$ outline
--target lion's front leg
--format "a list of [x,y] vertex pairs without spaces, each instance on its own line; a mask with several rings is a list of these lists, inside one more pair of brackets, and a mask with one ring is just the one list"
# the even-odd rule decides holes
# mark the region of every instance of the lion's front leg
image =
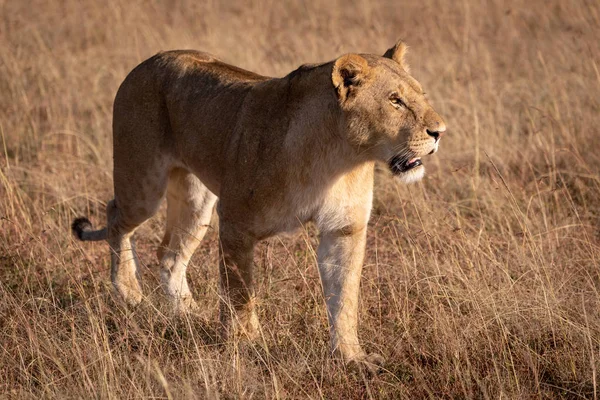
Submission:
[[252,273],[254,248],[257,240],[251,235],[222,220],[220,226],[221,255],[220,260],[220,317],[223,328],[224,337],[230,337],[236,333],[242,333],[252,340],[259,335],[257,314],[254,308],[254,297]]
[[357,332],[358,318],[358,304],[360,283],[366,240],[366,226],[356,228],[351,226],[343,229],[326,232],[322,232],[318,253],[319,269],[328,312],[331,338],[331,345],[334,353],[342,357],[345,361],[380,365],[383,361],[382,357],[376,354],[367,355],[359,343]]

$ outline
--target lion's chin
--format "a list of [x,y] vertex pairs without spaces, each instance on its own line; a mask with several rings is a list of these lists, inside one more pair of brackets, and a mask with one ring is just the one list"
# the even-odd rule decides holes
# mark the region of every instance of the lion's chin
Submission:
[[398,155],[388,160],[388,166],[393,174],[401,181],[405,183],[411,183],[416,182],[422,179],[425,173],[425,168],[420,157],[402,156]]
[[425,166],[421,165],[417,167],[409,170],[405,172],[394,174],[396,178],[402,182],[407,184],[414,183],[420,181],[424,177],[425,173]]

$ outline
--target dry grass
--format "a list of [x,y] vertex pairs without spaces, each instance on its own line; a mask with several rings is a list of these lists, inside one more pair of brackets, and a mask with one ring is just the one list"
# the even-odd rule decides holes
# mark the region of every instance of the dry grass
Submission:
[[[335,1],[281,3],[267,0],[235,4],[228,2],[113,0],[103,2],[64,0],[60,2],[0,0],[0,373],[0,397],[27,398],[352,398],[596,398],[600,355],[600,200],[600,4],[595,1],[482,1],[359,2]],[[429,174],[422,183],[409,187],[396,184],[384,170],[378,176],[362,288],[360,335],[366,347],[387,356],[386,372],[370,379],[348,373],[328,357],[326,316],[314,261],[315,233],[310,229],[293,238],[274,239],[260,246],[256,259],[263,340],[255,344],[217,342],[217,237],[211,231],[196,253],[189,273],[194,292],[206,311],[203,318],[172,320],[162,307],[157,293],[147,307],[129,311],[114,300],[108,281],[109,258],[107,244],[79,244],[70,237],[69,224],[74,216],[87,213],[98,225],[104,220],[104,203],[111,198],[111,101],[120,82],[137,63],[161,49],[196,48],[215,53],[227,61],[266,74],[281,76],[302,63],[324,61],[348,51],[382,53],[400,36],[410,44],[412,69],[450,128],[439,153],[427,161]],[[154,250],[163,231],[163,214],[139,229],[137,248],[144,265],[145,292],[159,292]]]

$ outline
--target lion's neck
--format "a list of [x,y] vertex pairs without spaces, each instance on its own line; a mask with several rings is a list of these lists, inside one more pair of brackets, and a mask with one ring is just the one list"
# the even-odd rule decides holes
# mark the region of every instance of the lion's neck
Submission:
[[292,78],[291,89],[295,107],[286,136],[284,153],[289,162],[292,178],[299,182],[326,187],[333,183],[341,176],[354,170],[362,164],[370,162],[366,154],[359,152],[349,142],[336,97],[332,89],[330,66],[324,64],[309,71],[305,71]]

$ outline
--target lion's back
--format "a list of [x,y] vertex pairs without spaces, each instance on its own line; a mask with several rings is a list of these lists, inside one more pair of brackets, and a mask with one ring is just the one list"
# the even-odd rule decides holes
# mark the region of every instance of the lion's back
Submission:
[[190,76],[196,79],[202,75],[209,76],[217,82],[227,84],[237,83],[242,84],[251,84],[269,79],[269,78],[224,62],[210,54],[205,52],[194,50],[172,50],[170,51],[160,52],[146,61],[149,64],[164,73],[169,74],[171,78]]
[[246,89],[256,83],[271,79],[226,63],[205,52],[193,50],[172,50],[158,53],[144,61],[134,68],[127,76],[120,87],[115,100],[116,105],[121,97],[125,97],[129,102],[132,95],[142,95],[147,98],[155,94],[175,98],[182,100],[188,96],[202,94],[211,96],[219,92],[234,92]]
[[244,104],[245,97],[254,86],[270,78],[224,63],[207,53],[191,50],[173,50],[159,53],[142,62],[130,72],[121,85],[115,98],[113,109],[113,141],[115,164],[130,164],[139,158],[157,157],[159,153],[170,159],[177,159],[188,165],[195,164],[197,160],[203,160],[203,173],[209,172],[213,175],[218,175],[222,161],[218,158],[226,145],[228,135],[234,131],[237,119]]

